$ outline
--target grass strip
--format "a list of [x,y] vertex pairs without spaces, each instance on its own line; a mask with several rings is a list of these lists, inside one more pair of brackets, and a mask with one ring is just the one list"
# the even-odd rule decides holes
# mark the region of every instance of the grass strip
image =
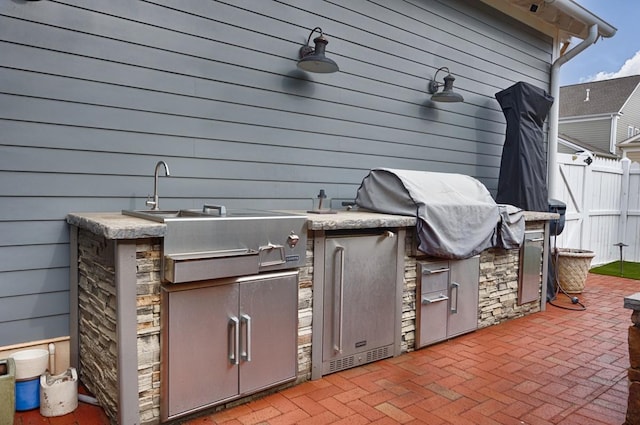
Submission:
[[640,280],[640,263],[624,261],[621,268],[621,261],[616,261],[600,266],[591,268],[589,272],[597,274],[622,277],[631,279]]

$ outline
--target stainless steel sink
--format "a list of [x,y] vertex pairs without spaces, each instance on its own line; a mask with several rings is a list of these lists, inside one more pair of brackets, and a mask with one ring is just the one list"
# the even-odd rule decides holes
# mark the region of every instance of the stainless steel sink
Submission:
[[181,221],[179,222],[190,221],[200,221],[211,220],[220,221],[240,219],[262,219],[291,216],[292,214],[280,212],[262,210],[242,209],[221,210],[211,209],[181,209],[177,210],[121,210],[122,214],[155,221],[163,223]]
[[182,209],[178,210],[122,210],[122,214],[155,221],[163,223],[171,220],[188,218],[189,219],[200,218],[211,219],[221,217],[218,215],[214,215],[194,209]]
[[201,209],[148,210],[122,210],[122,214],[165,224],[166,228],[162,243],[163,257],[162,274],[163,280],[175,283],[196,280],[208,279],[301,267],[305,262],[307,233],[306,216],[291,213],[248,209],[227,209],[221,206],[206,205]]

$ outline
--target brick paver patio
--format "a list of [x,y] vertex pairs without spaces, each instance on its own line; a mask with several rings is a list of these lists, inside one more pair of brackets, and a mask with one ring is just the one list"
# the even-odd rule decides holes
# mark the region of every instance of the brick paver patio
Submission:
[[[631,311],[623,309],[623,297],[640,291],[640,281],[590,274],[580,301],[587,307],[586,311],[569,311],[548,305],[546,311],[481,330],[401,356],[333,374],[316,381],[311,381],[238,407],[184,421],[185,425],[226,424],[301,424],[305,425],[338,424],[521,425],[525,424],[600,425],[624,424],[626,414],[628,353],[627,334]],[[37,410],[18,414],[14,424],[89,425],[106,423],[102,411],[98,408],[82,404],[74,414],[48,419],[39,417]],[[564,296],[559,296],[558,304],[575,308]]]

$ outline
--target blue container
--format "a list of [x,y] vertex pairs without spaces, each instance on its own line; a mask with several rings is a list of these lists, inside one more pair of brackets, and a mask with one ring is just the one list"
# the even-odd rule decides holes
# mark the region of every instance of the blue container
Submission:
[[34,409],[40,407],[40,393],[39,389],[40,383],[40,378],[38,377],[34,379],[23,381],[17,381],[15,385],[15,402],[17,411],[24,411]]

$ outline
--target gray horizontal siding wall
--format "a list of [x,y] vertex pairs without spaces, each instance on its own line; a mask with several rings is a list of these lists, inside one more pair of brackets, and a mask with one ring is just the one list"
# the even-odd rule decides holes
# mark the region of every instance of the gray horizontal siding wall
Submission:
[[[68,334],[68,230],[63,217],[70,211],[112,211],[142,207],[153,186],[152,173],[157,160],[167,160],[172,176],[160,178],[161,207],[198,207],[207,201],[238,207],[307,209],[321,187],[334,199],[353,199],[358,185],[370,169],[379,166],[469,174],[495,190],[506,123],[493,94],[522,80],[547,89],[552,41],[476,1],[395,0],[297,1],[64,0],[33,2],[0,1],[0,346]],[[342,71],[333,75],[307,74],[296,69],[297,52],[315,26],[322,27],[329,41],[327,55],[337,61]],[[455,88],[465,96],[464,104],[432,104],[426,91],[427,81],[439,66],[447,66],[456,77]]]
[[621,142],[628,138],[628,127],[633,125],[634,128],[640,128],[640,87],[637,87],[621,110],[622,114],[618,120],[618,125],[616,131],[616,143]]
[[607,117],[603,117],[605,118],[587,121],[569,122],[560,122],[558,131],[560,135],[565,135],[583,142],[600,149],[604,152],[610,152],[611,119]]

